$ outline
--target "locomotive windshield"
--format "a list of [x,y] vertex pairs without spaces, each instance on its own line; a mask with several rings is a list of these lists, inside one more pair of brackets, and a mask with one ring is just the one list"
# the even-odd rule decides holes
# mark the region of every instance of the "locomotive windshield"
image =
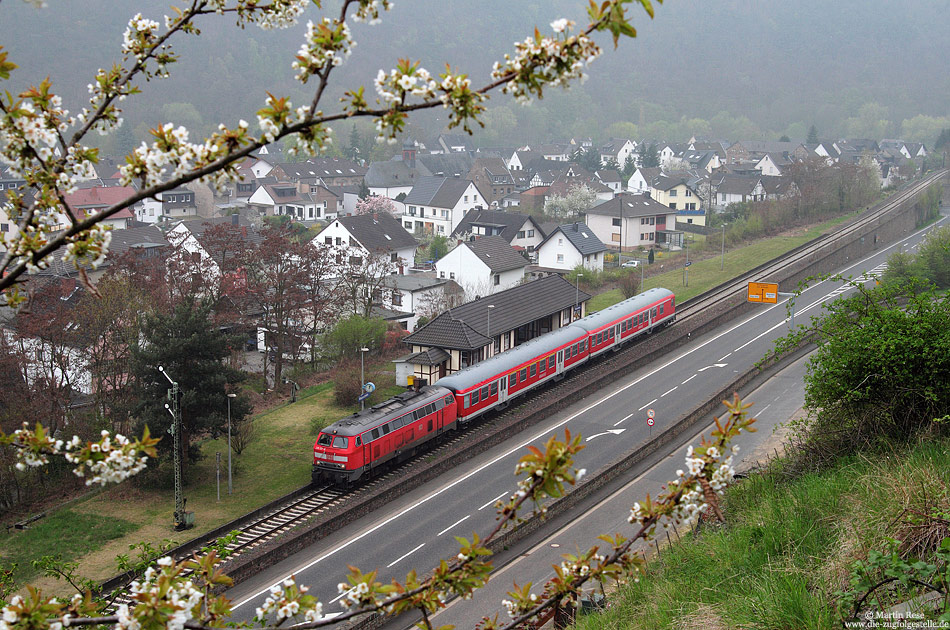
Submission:
[[318,446],[341,448],[346,448],[347,444],[347,438],[342,436],[333,436],[327,433],[321,433],[317,441]]

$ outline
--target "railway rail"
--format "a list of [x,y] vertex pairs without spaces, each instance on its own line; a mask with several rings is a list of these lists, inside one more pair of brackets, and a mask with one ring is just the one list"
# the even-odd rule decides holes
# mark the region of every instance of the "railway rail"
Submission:
[[[560,381],[550,383],[537,394],[528,396],[506,409],[495,412],[489,419],[459,425],[458,431],[437,444],[376,476],[356,484],[347,490],[327,485],[303,488],[285,498],[269,505],[252,518],[245,517],[216,530],[217,534],[207,534],[171,552],[179,560],[201,554],[201,549],[214,543],[224,530],[238,532],[235,540],[227,546],[230,561],[267,543],[292,529],[308,522],[348,499],[365,496],[386,484],[419,458],[438,458],[467,437],[472,431],[486,423],[504,423],[521,414],[526,402],[552,392],[557,399],[560,391],[571,391],[590,380],[593,373],[626,371],[634,360],[633,352],[643,340],[650,337],[643,335],[615,353],[608,353],[573,372]],[[730,299],[734,299],[736,294],[744,291],[749,281],[767,278],[796,260],[809,256],[838,242],[843,242],[856,231],[888,214],[896,207],[946,173],[941,170],[915,185],[897,193],[874,209],[826,236],[820,237],[682,304],[677,311],[677,321],[671,326],[674,330],[688,325],[689,319]],[[128,601],[125,591],[131,578],[127,576],[118,576],[103,584],[103,592],[113,592],[112,610],[119,604]]]

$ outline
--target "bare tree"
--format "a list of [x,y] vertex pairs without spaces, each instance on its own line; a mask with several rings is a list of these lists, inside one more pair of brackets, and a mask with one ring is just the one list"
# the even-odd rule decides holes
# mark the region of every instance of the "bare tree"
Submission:
[[371,315],[373,306],[382,302],[383,292],[388,289],[386,279],[397,271],[400,261],[387,252],[376,252],[366,253],[366,251],[348,250],[348,252],[335,254],[342,264],[339,279],[340,296],[349,312],[367,317]]

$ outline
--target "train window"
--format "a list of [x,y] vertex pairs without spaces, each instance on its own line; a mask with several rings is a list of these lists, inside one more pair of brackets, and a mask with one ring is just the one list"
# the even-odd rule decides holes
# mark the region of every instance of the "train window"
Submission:
[[488,399],[490,390],[489,386],[486,386],[481,389],[481,397],[482,401],[484,401]]
[[517,374],[513,373],[509,375],[508,379],[508,388],[510,389],[516,385],[517,383]]
[[586,346],[586,340],[584,340],[580,342],[579,346],[579,350],[582,352],[585,350]]
[[536,376],[537,372],[537,365],[533,363],[530,366],[530,377],[532,378]]
[[527,378],[527,369],[523,369],[520,371],[519,380],[520,382],[524,382]]
[[362,444],[362,440],[361,436],[357,436],[356,439],[356,443],[355,441],[356,446],[361,446]]
[[463,401],[463,408],[467,408],[470,407],[470,395],[465,395]]
[[675,298],[673,297],[670,298],[670,304],[672,310],[674,307],[674,302]]
[[659,307],[659,314],[662,315],[664,314],[664,305],[661,304]]
[[538,362],[538,369],[539,373],[545,371],[546,369],[546,360],[542,359],[542,360]]
[[452,396],[447,396],[443,399],[445,405],[451,405],[453,401]]
[[472,405],[478,404],[479,400],[479,390],[475,389],[471,394]]
[[435,403],[429,403],[431,404],[427,405],[426,411],[426,415],[429,415],[436,412],[436,407]]
[[332,435],[325,433],[321,433],[317,441],[318,445],[327,447],[332,445]]
[[381,435],[381,431],[380,428],[376,428],[372,430],[372,439],[374,440],[378,439]]
[[490,395],[493,396],[497,394],[498,392],[498,385],[497,381],[493,382],[492,382],[490,387],[491,387]]
[[578,356],[577,355],[579,351],[579,344],[575,344],[573,347],[572,353],[572,357]]
[[429,419],[427,425],[427,431],[430,432],[432,431],[433,427],[433,423],[432,419]]
[[347,447],[347,438],[342,436],[336,436],[333,440],[333,448],[343,449]]
[[615,335],[614,333],[614,329],[612,328],[611,328],[608,335],[610,339],[613,339]]
[[382,431],[382,434],[385,435],[389,434],[391,430],[390,424],[386,423],[380,427]]
[[555,357],[556,356],[552,355],[548,357],[548,368],[549,370],[554,369],[555,365]]
[[603,339],[603,333],[601,332],[597,334],[595,338],[595,345],[599,345],[602,343]]
[[627,328],[627,321],[625,320],[623,320],[621,324],[621,332],[626,332]]
[[[403,418],[398,418],[393,420],[388,423],[392,431],[401,427],[405,424]],[[412,422],[411,416],[406,417],[408,424]]]
[[657,311],[656,307],[655,307],[651,309],[650,315],[652,319],[655,319],[657,315]]

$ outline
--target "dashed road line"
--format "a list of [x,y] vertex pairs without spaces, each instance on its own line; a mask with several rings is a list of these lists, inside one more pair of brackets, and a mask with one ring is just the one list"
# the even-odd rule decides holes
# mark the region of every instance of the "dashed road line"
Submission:
[[436,536],[440,536],[461,523],[468,519],[472,515],[467,515],[460,519],[448,527],[439,532]]
[[612,425],[615,427],[622,423],[633,416],[633,414],[630,414],[627,416]]
[[654,399],[639,408],[638,411],[641,411],[646,408],[655,403],[659,399]]
[[497,501],[503,497],[507,495],[507,492],[503,492],[503,493],[494,498],[477,509],[480,511],[492,505]]
[[664,397],[669,394],[676,390],[678,387],[679,386],[675,387],[674,387],[663,394],[659,397]]
[[402,560],[406,558],[423,547],[426,543],[422,543],[412,550],[397,559],[391,563],[387,565],[387,568],[390,568]]
[[681,385],[684,385],[698,376],[698,374],[694,374],[682,382]]

